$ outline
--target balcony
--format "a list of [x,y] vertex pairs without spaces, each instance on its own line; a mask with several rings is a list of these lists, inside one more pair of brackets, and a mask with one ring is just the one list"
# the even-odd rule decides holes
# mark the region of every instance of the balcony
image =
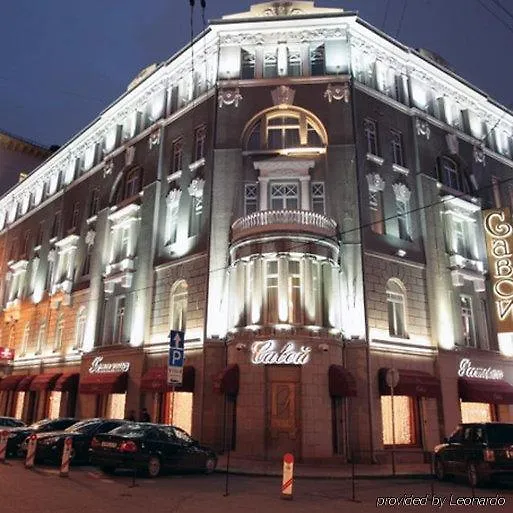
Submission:
[[257,235],[279,232],[290,232],[311,234],[312,235],[336,239],[337,235],[337,226],[334,220],[323,215],[315,212],[303,210],[281,210],[271,211],[263,211],[255,212],[244,217],[237,219],[232,225],[232,241],[236,241],[240,239]]

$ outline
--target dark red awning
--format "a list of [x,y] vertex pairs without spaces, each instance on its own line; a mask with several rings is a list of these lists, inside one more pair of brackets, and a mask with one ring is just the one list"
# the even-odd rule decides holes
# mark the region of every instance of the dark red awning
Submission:
[[35,375],[28,375],[23,377],[23,378],[18,384],[16,388],[17,391],[28,391],[32,382],[35,377]]
[[[407,369],[398,369],[399,377],[398,385],[394,389],[394,395],[430,397],[441,397],[441,391],[440,380],[436,377],[426,372]],[[389,368],[381,368],[379,371],[379,387],[381,395],[390,395],[391,391],[386,381],[386,374]]]
[[113,372],[106,373],[88,374],[80,380],[79,391],[82,394],[102,394],[125,393],[127,389],[127,372],[121,372],[117,373]]
[[213,381],[215,391],[225,395],[234,397],[238,395],[239,387],[239,382],[240,370],[238,364],[230,364],[222,371],[215,376]]
[[54,389],[55,391],[70,392],[76,391],[78,385],[79,379],[79,373],[63,373],[58,379],[55,385]]
[[491,403],[494,404],[513,404],[513,386],[507,382],[503,381],[472,378],[458,378],[459,397],[464,401],[471,402]]
[[54,387],[57,381],[61,375],[61,373],[47,373],[41,374],[35,376],[30,385],[29,388],[30,391],[39,391],[52,390]]
[[24,375],[10,375],[6,377],[0,382],[0,390],[5,391],[11,391],[16,390],[17,387],[21,380],[27,376]]
[[[150,367],[143,376],[141,382],[141,391],[146,392],[157,392],[164,393],[172,390],[172,386],[167,384],[167,367],[163,366],[159,367]],[[174,389],[178,392],[194,392],[195,378],[195,370],[193,366],[183,366],[183,372],[182,385],[176,385]]]
[[329,368],[328,374],[329,382],[329,392],[332,397],[353,397],[357,395],[356,388],[356,382],[352,374],[342,366],[333,364]]

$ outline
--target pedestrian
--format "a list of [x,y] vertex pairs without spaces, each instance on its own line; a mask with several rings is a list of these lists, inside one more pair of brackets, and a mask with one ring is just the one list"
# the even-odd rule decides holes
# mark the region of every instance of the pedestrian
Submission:
[[151,419],[149,414],[146,408],[143,408],[141,411],[140,418],[140,422],[151,422]]
[[136,421],[136,415],[135,410],[130,410],[127,415],[126,420],[128,420],[134,422]]

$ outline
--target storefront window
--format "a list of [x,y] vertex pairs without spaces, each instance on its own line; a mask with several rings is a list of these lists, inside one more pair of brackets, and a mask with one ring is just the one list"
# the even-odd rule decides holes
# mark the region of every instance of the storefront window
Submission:
[[493,405],[487,403],[465,402],[461,401],[461,405],[462,423],[485,422],[490,422],[494,420],[493,409]]
[[125,416],[125,410],[126,394],[109,394],[108,398],[107,407],[107,418],[116,419],[123,419]]
[[192,416],[193,396],[193,392],[170,392],[168,395],[168,402],[169,406],[167,423],[180,428],[190,434],[192,429]]
[[15,418],[21,419],[23,416],[23,409],[25,396],[25,392],[18,392],[16,396],[15,413]]
[[58,391],[52,391],[50,394],[49,399],[48,418],[53,419],[57,419],[60,415],[60,409],[62,394],[62,392]]
[[384,445],[391,445],[394,443],[397,445],[413,445],[416,443],[415,429],[415,411],[413,398],[408,396],[394,396],[393,401],[394,414],[392,419],[392,396],[381,396],[382,421],[383,433],[383,441]]

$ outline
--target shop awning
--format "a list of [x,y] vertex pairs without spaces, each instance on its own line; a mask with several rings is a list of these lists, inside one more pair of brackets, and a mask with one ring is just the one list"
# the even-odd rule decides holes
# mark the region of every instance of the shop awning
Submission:
[[[399,380],[397,385],[394,389],[394,395],[430,397],[441,397],[441,391],[440,380],[434,376],[426,372],[407,369],[397,369],[399,374]],[[391,391],[386,381],[386,374],[389,368],[381,368],[379,371],[379,387],[381,395],[390,395]]]
[[472,378],[458,378],[459,397],[464,401],[471,402],[491,403],[494,404],[513,404],[513,386],[507,382],[503,381]]
[[[158,392],[163,393],[172,390],[172,386],[167,384],[167,367],[163,366],[149,368],[143,376],[141,382],[141,392]],[[184,365],[183,370],[182,385],[176,385],[174,389],[178,392],[194,392],[195,376],[195,370],[193,366]]]
[[214,387],[216,391],[225,395],[234,397],[238,395],[239,387],[239,382],[240,370],[238,364],[232,364],[227,366],[224,370],[214,377]]
[[332,397],[352,397],[356,396],[356,382],[352,374],[342,366],[333,364],[329,368],[328,374],[329,382],[329,392]]
[[6,377],[0,382],[0,390],[5,391],[11,391],[16,390],[17,387],[19,383],[22,379],[26,377],[25,375],[10,375]]
[[30,385],[29,388],[30,391],[41,391],[52,390],[62,373],[46,373],[40,374],[35,376]]
[[89,374],[80,379],[79,389],[79,393],[84,394],[102,394],[125,393],[127,389],[127,372],[110,372],[108,373],[103,373]]
[[78,386],[79,378],[79,373],[63,373],[58,379],[55,385],[54,389],[55,391],[70,392],[76,391]]
[[28,391],[32,382],[35,377],[35,375],[28,375],[23,377],[23,378],[18,384],[16,388],[17,391]]

